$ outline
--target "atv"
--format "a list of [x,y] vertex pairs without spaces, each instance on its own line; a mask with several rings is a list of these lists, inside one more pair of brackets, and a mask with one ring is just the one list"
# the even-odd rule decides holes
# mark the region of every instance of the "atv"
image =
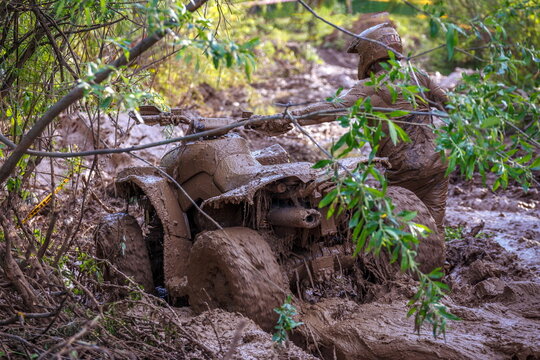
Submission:
[[[346,212],[328,218],[328,208],[319,208],[319,202],[335,187],[334,174],[322,169],[314,169],[313,164],[305,162],[290,162],[288,153],[279,145],[252,152],[244,138],[231,133],[184,143],[162,156],[159,167],[132,167],[119,172],[115,182],[117,193],[127,200],[127,212],[107,216],[99,226],[96,238],[97,255],[131,278],[150,292],[165,289],[170,299],[186,299],[195,311],[200,312],[213,308],[220,308],[233,312],[239,312],[253,320],[266,330],[271,330],[277,319],[274,311],[290,293],[300,294],[331,278],[335,273],[353,265],[355,261]],[[444,246],[434,221],[425,205],[411,191],[398,187],[388,187],[388,194],[398,210],[413,210],[418,212],[416,220],[434,231],[422,241],[418,249],[420,262],[431,269],[442,265]],[[181,115],[180,110],[165,114],[152,107],[141,108],[141,116],[148,122],[155,118],[163,119]],[[352,170],[365,159],[349,158],[341,161],[341,167]],[[130,215],[130,204],[136,198],[144,216]],[[104,279],[115,281],[115,271],[105,267]],[[198,122],[197,129],[209,129]]]

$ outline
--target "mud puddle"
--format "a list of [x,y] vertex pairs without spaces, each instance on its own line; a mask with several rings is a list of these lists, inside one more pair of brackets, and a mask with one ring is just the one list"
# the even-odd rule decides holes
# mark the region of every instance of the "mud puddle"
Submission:
[[532,189],[526,192],[517,186],[512,186],[507,191],[492,192],[474,183],[469,183],[453,186],[450,191],[446,220],[448,225],[475,237],[483,237],[488,238],[497,243],[507,251],[517,256],[519,263],[529,268],[537,274],[540,270],[540,196],[537,189]]

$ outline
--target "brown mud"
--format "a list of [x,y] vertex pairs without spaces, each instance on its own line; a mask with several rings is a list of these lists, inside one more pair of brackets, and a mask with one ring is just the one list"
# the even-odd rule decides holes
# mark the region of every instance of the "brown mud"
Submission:
[[[279,345],[271,340],[271,335],[264,331],[251,320],[237,313],[227,312],[220,309],[213,309],[196,316],[190,310],[178,315],[182,320],[182,325],[191,332],[195,334],[198,341],[206,345],[206,347],[221,358],[239,360],[279,360],[283,359],[298,360],[316,360],[314,356],[306,353],[294,344]],[[202,359],[206,358],[205,354],[194,351],[187,358],[194,359]],[[230,358],[225,356],[230,354]]]
[[[372,284],[363,302],[358,303],[358,290],[345,281],[326,291],[326,298],[314,295],[306,303],[298,304],[304,326],[294,332],[293,338],[298,345],[318,357],[331,359],[540,359],[540,281],[538,277],[540,270],[540,199],[537,188],[526,192],[515,186],[494,193],[486,189],[479,181],[465,182],[454,179],[454,183],[450,185],[445,227],[456,230],[458,236],[447,236],[445,270],[447,275],[445,280],[453,289],[444,302],[462,321],[449,322],[445,339],[434,339],[427,324],[418,335],[414,333],[412,319],[406,317],[406,302],[414,292],[414,283],[405,276],[386,283]],[[298,74],[286,89],[281,88],[275,93],[282,97],[281,102],[299,103],[326,98],[346,82],[354,79],[354,67],[347,65],[346,61],[337,61],[334,53],[329,50],[320,54],[323,59],[331,59],[332,64],[323,64],[324,70],[313,69],[304,83]],[[293,133],[278,137],[277,141],[292,154],[293,159],[313,161],[322,157],[301,135]],[[341,135],[343,130],[336,124],[324,124],[307,128],[317,140],[327,146]],[[456,73],[439,79],[442,87],[450,88],[455,86],[463,70],[457,69]],[[255,134],[248,134],[254,148],[267,146],[264,139]],[[272,88],[258,85],[267,92]],[[319,76],[326,71],[332,76]],[[344,75],[350,78],[344,82]]]
[[[462,320],[449,323],[445,338],[434,339],[427,324],[418,335],[413,332],[411,319],[406,318],[407,300],[414,292],[414,283],[404,276],[386,284],[379,284],[368,302],[359,303],[348,296],[328,298],[313,304],[301,306],[301,318],[305,325],[297,331],[294,337],[296,343],[312,353],[326,359],[540,359],[540,292],[538,247],[540,220],[538,192],[534,189],[526,193],[514,186],[505,191],[493,193],[482,188],[478,182],[459,182],[451,186],[446,226],[455,230],[454,236],[447,235],[445,280],[451,287],[451,294],[442,302]],[[477,202],[479,194],[484,201]]]
[[[257,322],[265,330],[271,332],[278,319],[277,315],[273,310],[281,305],[284,297],[288,294],[280,267],[268,243],[257,231],[242,227],[204,232],[197,237],[189,257],[187,276],[189,280],[189,294],[190,304],[196,311],[201,312],[209,308],[219,308],[233,312],[240,312]],[[272,279],[262,282],[261,278]]]
[[[540,359],[540,199],[538,188],[526,192],[515,186],[494,193],[485,189],[479,181],[465,182],[454,179],[450,186],[445,226],[454,230],[447,235],[446,249],[445,280],[453,289],[444,302],[462,321],[449,322],[445,340],[433,338],[428,324],[422,328],[420,335],[413,333],[413,320],[406,317],[406,302],[414,292],[414,281],[405,276],[369,282],[360,297],[350,278],[338,281],[321,296],[314,294],[297,305],[300,312],[299,320],[306,323],[292,333],[295,345],[279,346],[271,341],[271,336],[252,321],[237,313],[214,309],[196,316],[189,307],[178,309],[177,314],[185,328],[196,335],[197,340],[222,357],[231,349],[233,359],[311,359],[315,358],[337,359]],[[276,102],[299,103],[323,99],[334,94],[338,87],[350,87],[354,82],[356,70],[330,50],[321,51],[321,58],[330,62],[312,66],[307,73],[293,74],[261,81],[253,85],[264,97]],[[253,151],[278,143],[288,150],[293,160],[318,160],[322,155],[299,132],[293,132],[273,139],[263,138],[251,131],[243,131]],[[109,147],[154,141],[163,138],[160,126],[132,125],[129,133],[119,133],[112,127],[103,139]],[[125,206],[112,197],[112,186],[100,188],[104,201],[91,200],[87,214],[88,223],[96,223],[104,211],[122,210]],[[307,127],[317,141],[327,147],[345,131],[336,123]],[[69,143],[78,145],[81,150],[88,149],[93,134],[85,129],[72,129],[77,120],[65,121],[59,131],[72,134]],[[128,155],[106,157],[102,179],[110,179],[115,171],[133,164]],[[214,92],[212,104],[216,104],[216,116],[229,107],[222,105],[229,100],[218,97],[220,92]],[[156,162],[165,150],[160,147],[140,156]],[[194,348],[185,358],[207,358]],[[455,85],[455,76],[449,76],[448,84]],[[118,121],[129,121],[125,114]]]

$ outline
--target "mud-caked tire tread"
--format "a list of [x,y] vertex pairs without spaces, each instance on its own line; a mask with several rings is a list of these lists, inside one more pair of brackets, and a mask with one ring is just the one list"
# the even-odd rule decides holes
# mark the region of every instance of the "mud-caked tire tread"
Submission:
[[278,317],[273,309],[281,305],[287,295],[284,279],[279,265],[269,245],[260,234],[249,228],[236,227],[213,231],[208,231],[198,234],[190,254],[187,271],[189,300],[191,306],[197,312],[202,312],[209,309],[220,308],[233,312],[238,312],[253,320],[266,331],[271,331],[275,325]]
[[[129,214],[123,213],[116,213],[107,216],[100,224],[96,233],[96,254],[98,258],[106,259],[120,271],[124,274],[132,278],[137,284],[142,285],[145,291],[150,293],[154,291],[154,287],[149,254],[141,229],[135,218]],[[120,285],[125,285],[126,281],[124,277],[116,272],[105,263],[104,270],[104,280]]]

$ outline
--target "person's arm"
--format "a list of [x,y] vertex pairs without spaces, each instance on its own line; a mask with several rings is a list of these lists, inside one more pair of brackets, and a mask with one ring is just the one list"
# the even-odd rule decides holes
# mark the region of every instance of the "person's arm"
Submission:
[[352,106],[360,98],[364,98],[374,94],[374,90],[372,87],[364,85],[365,81],[359,81],[352,88],[344,92],[333,102],[320,102],[309,105],[303,108],[291,111],[291,115],[298,117],[308,115],[310,116],[298,120],[301,125],[310,125],[333,121],[343,114],[333,114],[331,113],[325,114],[325,112],[341,109],[346,109]]
[[[375,93],[374,88],[364,85],[365,81],[359,81],[350,89],[342,93],[335,102],[318,102],[296,110],[291,110],[290,114],[295,117],[302,117],[298,119],[299,125],[310,125],[333,121],[342,115],[336,114],[324,114],[325,111],[340,109],[345,109],[353,105],[360,98],[364,98]],[[255,125],[246,125],[247,128],[253,129],[271,136],[279,135],[287,132],[292,129],[291,120],[284,115],[283,118]],[[257,117],[256,114],[252,119]]]

